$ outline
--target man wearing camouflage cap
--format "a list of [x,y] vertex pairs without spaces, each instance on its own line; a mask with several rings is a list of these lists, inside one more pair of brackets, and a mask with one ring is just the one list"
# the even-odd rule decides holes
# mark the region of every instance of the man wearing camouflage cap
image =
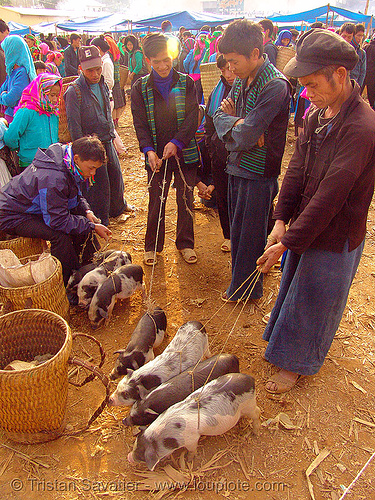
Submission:
[[364,245],[367,214],[374,190],[375,156],[375,114],[360,96],[360,86],[350,79],[350,73],[358,59],[353,47],[339,36],[324,29],[314,29],[302,36],[297,42],[296,55],[287,65],[284,70],[287,75],[297,78],[306,89],[308,98],[312,103],[284,179],[274,214],[275,226],[269,237],[264,254],[258,260],[259,267],[265,274],[287,249],[287,254],[278,296],[263,337],[268,343],[265,358],[280,369],[266,382],[266,390],[273,393],[285,392],[291,389],[301,376],[312,375],[318,372],[330,347],[342,317],[351,284],[357,269]]

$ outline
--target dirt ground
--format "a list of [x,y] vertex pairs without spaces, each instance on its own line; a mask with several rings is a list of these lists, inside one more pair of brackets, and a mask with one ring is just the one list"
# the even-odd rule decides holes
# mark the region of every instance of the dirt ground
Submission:
[[[262,430],[259,437],[253,436],[251,423],[244,420],[223,436],[201,438],[197,455],[192,463],[187,462],[185,452],[180,450],[156,468],[154,476],[144,466],[132,467],[126,458],[135,440],[132,429],[123,426],[122,420],[128,413],[128,408],[107,408],[89,430],[77,437],[63,436],[55,441],[36,445],[24,445],[12,442],[0,434],[0,499],[5,500],[27,498],[31,500],[120,499],[159,498],[206,499],[228,497],[236,499],[273,500],[302,500],[311,498],[306,471],[318,456],[310,476],[312,490],[316,500],[337,500],[375,451],[375,303],[375,206],[373,201],[369,214],[366,245],[341,324],[323,367],[316,376],[303,379],[298,386],[284,396],[270,396],[263,387],[274,368],[262,358],[266,344],[262,339],[263,329],[278,293],[281,272],[275,269],[266,277],[264,299],[257,305],[235,306],[221,302],[220,294],[228,285],[230,278],[230,255],[219,250],[223,239],[217,214],[214,210],[203,208],[194,212],[198,264],[187,265],[175,249],[176,209],[173,190],[170,191],[166,212],[166,244],[155,271],[150,298],[166,312],[168,322],[167,335],[157,353],[161,352],[184,321],[193,320],[206,321],[212,354],[218,353],[226,341],[225,351],[239,356],[241,372],[252,374],[256,380],[258,405],[261,409]],[[128,149],[121,161],[125,180],[127,201],[140,209],[124,223],[111,225],[114,234],[110,247],[130,251],[134,263],[142,264],[147,205],[146,176],[127,106],[119,131]],[[114,351],[126,345],[136,324],[146,309],[138,292],[129,299],[117,303],[108,325],[93,333],[85,311],[71,307],[71,330],[93,334],[102,343],[107,355],[103,369],[108,375],[114,364]],[[70,386],[67,410],[68,430],[82,426],[104,398],[104,387],[96,381],[80,389]],[[357,480],[345,498],[359,500],[375,499],[375,459]],[[97,363],[97,353],[87,341],[76,344],[76,352],[83,357],[92,354]],[[290,128],[283,165],[284,170],[294,147],[293,134]],[[147,293],[150,289],[151,268],[144,266]]]

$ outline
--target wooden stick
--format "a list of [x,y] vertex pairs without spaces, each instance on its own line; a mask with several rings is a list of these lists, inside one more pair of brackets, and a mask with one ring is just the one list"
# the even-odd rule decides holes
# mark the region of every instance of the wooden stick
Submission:
[[50,468],[50,465],[42,463],[42,462],[32,459],[31,457],[11,447],[7,445],[0,443],[0,446],[2,446],[14,452],[22,458],[31,462],[35,464],[35,465],[39,465],[46,468]]
[[373,459],[374,459],[375,455],[375,451],[372,455],[360,471],[354,479],[346,489],[343,494],[339,499],[340,500],[344,499],[344,498],[365,470]]

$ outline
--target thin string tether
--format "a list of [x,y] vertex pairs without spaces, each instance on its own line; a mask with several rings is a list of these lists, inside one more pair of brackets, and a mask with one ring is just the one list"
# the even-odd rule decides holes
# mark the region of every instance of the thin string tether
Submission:
[[164,197],[166,182],[166,177],[168,165],[168,159],[166,159],[165,162],[164,172],[161,189],[160,204],[157,228],[153,258],[152,270],[150,279],[149,290],[147,298],[147,304],[150,305],[151,303],[151,298],[154,274],[156,263],[156,257],[158,240],[161,222],[162,216],[163,205],[165,201],[165,197]]

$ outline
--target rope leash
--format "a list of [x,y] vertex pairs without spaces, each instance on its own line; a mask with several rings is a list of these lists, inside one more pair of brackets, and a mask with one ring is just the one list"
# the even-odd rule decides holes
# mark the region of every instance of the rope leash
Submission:
[[160,200],[160,204],[157,228],[153,258],[152,270],[150,280],[148,297],[148,301],[151,301],[152,288],[153,284],[154,274],[156,263],[156,257],[158,240],[159,236],[160,228],[162,217],[163,203],[166,201],[164,196],[166,183],[166,177],[168,165],[168,158],[165,163],[164,172],[161,189],[162,189]]

